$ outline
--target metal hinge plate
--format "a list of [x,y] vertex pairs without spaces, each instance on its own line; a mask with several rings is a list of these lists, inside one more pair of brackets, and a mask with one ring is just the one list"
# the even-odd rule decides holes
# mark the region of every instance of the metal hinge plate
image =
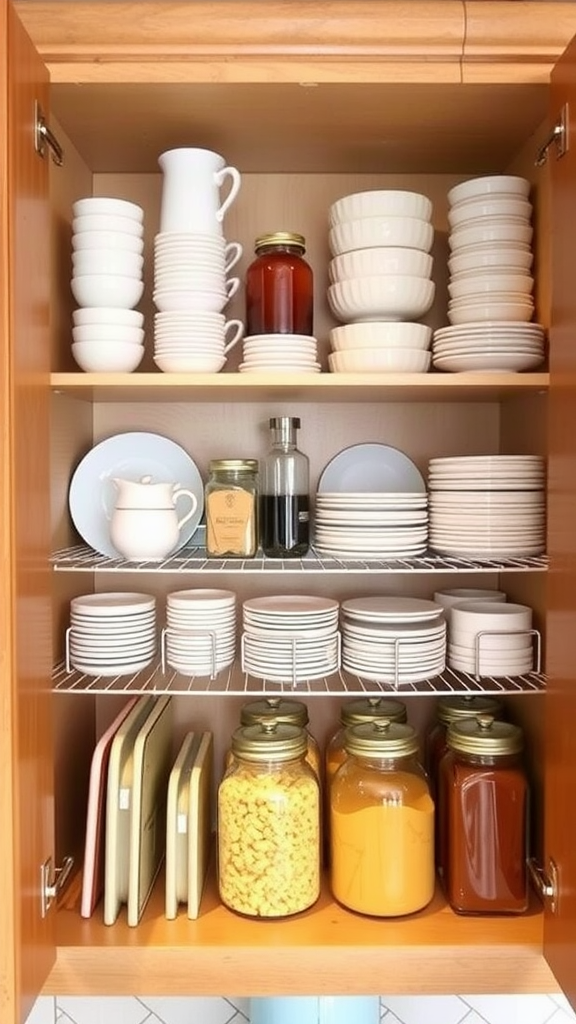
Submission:
[[561,109],[559,116],[544,142],[539,148],[536,155],[535,162],[536,166],[543,166],[547,161],[549,152],[552,147],[554,147],[557,160],[566,154],[569,148],[569,107],[566,102]]

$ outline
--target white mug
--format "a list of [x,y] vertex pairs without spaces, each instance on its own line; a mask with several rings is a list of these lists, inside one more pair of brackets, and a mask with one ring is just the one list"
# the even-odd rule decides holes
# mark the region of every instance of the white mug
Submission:
[[[158,161],[164,175],[161,203],[160,233],[179,232],[192,232],[219,235],[223,234],[222,222],[226,212],[238,194],[241,182],[240,173],[235,167],[227,166],[223,157],[209,150],[194,148],[184,148],[171,150],[161,154]],[[220,189],[226,180],[230,178],[230,188],[225,198],[221,202]]]

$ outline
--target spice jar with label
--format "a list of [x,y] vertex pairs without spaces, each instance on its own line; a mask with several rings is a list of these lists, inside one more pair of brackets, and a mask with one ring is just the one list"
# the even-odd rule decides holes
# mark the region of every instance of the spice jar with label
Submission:
[[330,788],[331,864],[331,884],[334,897],[343,905],[355,911],[372,916],[391,917],[413,913],[425,907],[433,897],[435,884],[433,840],[434,836],[434,805],[424,770],[417,760],[419,745],[416,731],[409,725],[383,719],[348,728],[345,739],[346,759],[334,775]]
[[297,726],[273,721],[237,728],[232,737],[232,761],[218,789],[218,868],[220,897],[229,908],[244,915],[270,918],[287,916],[305,910],[317,901],[320,891],[320,797],[318,779],[305,760],[308,744],[307,733]]
[[313,271],[304,259],[305,239],[301,234],[281,231],[260,236],[255,241],[256,258],[248,268],[245,281],[246,309],[246,332],[248,336],[267,334],[296,334],[309,336],[313,335]]
[[205,489],[206,529],[206,549],[209,557],[253,557],[257,551],[258,477],[258,461],[250,459],[221,459],[210,461],[210,476]]
[[346,758],[345,741],[346,729],[354,725],[384,719],[394,722],[406,723],[407,713],[406,705],[401,701],[385,697],[369,697],[351,700],[342,705],[340,711],[340,725],[327,744],[325,752],[325,776],[327,785]]
[[487,714],[451,723],[447,736],[448,749],[440,764],[438,803],[442,831],[446,838],[446,846],[443,881],[447,898],[454,911],[461,913],[522,913],[528,907],[527,860],[528,785],[522,762],[523,736],[521,729],[511,723],[499,721]]

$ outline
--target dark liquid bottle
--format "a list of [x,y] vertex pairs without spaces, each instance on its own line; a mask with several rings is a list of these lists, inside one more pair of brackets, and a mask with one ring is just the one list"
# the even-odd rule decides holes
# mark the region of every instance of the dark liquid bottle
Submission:
[[301,557],[309,550],[309,465],[307,456],[296,448],[296,431],[300,425],[300,419],[285,417],[270,419],[272,434],[272,449],[262,464],[260,508],[260,536],[262,549],[265,555],[278,558]]
[[306,243],[302,235],[285,232],[258,237],[255,244],[256,258],[248,268],[245,283],[246,307],[246,334],[250,336],[264,334],[296,334],[309,336],[313,335],[313,272],[303,257]]

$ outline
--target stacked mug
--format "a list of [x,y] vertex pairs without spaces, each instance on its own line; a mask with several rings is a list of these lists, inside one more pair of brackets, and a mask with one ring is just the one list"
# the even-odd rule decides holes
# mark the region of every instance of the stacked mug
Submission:
[[134,309],[143,295],[143,223],[144,215],[141,207],[125,200],[106,197],[85,197],[73,203],[72,271],[71,290],[80,308],[73,312],[72,353],[77,364],[87,372],[130,372],[138,366],[143,356],[144,344],[143,314]]
[[[211,151],[197,148],[182,148],[168,151],[160,155],[159,164],[163,173],[160,230],[154,241],[154,302],[158,311],[155,316],[154,361],[162,372],[219,372],[225,364],[227,352],[244,336],[244,324],[238,320],[226,320],[223,310],[240,286],[240,277],[230,277],[230,272],[242,256],[242,246],[237,242],[226,242],[223,231],[224,215],[238,194],[241,180],[238,170],[227,165],[223,157]],[[220,189],[228,181],[229,187],[226,196],[221,201]]]

